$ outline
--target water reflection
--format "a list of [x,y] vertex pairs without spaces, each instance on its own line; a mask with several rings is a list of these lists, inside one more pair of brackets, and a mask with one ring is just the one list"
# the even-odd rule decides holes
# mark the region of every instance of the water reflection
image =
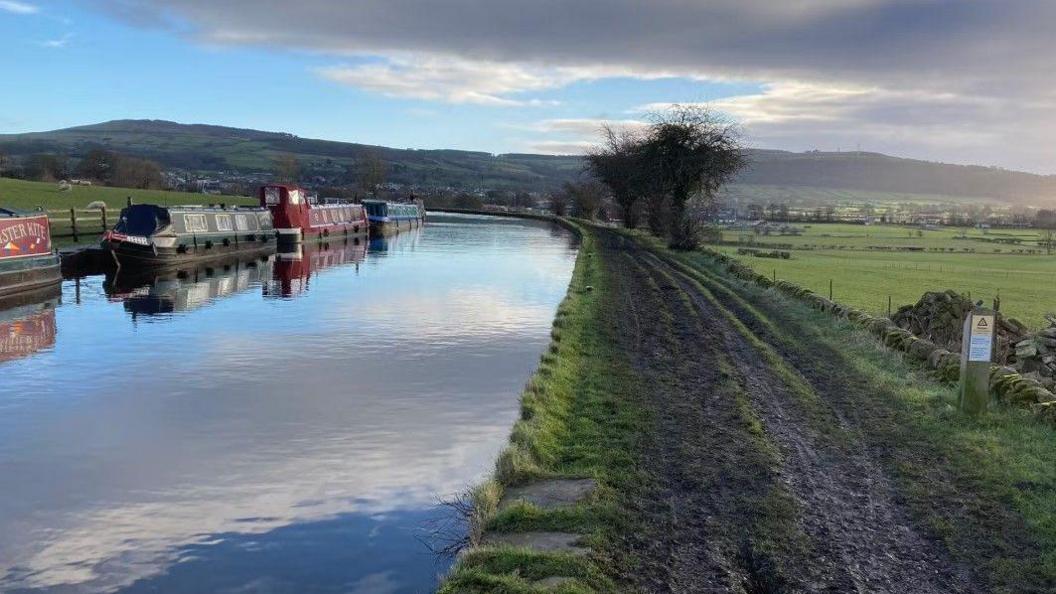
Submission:
[[[95,277],[64,285],[63,303],[53,311],[60,332],[52,347],[2,365],[4,391],[0,392],[0,476],[4,476],[4,495],[0,500],[0,590],[110,592],[124,589],[203,592],[220,590],[421,592],[433,588],[440,567],[417,540],[413,528],[437,511],[436,498],[463,490],[489,470],[517,414],[517,396],[548,341],[550,321],[566,289],[574,258],[565,237],[540,224],[507,225],[472,219],[434,217],[421,233],[394,237],[360,263],[356,250],[310,255],[307,273],[286,276],[305,280],[295,299],[271,299],[273,282],[283,295],[280,260],[251,272],[237,265],[211,276],[160,278],[147,285]],[[150,324],[128,324],[136,299],[145,301]],[[191,298],[204,282],[209,298]]]
[[0,301],[0,364],[10,361],[30,356],[39,351],[54,346],[57,332],[56,326],[55,309],[61,301],[61,290],[58,285]]
[[272,281],[264,285],[264,296],[288,298],[294,297],[308,290],[313,278],[325,269],[338,266],[351,265],[358,271],[359,264],[365,260],[367,252],[367,243],[354,238],[354,241],[313,243],[295,246],[289,251],[280,251],[276,256]]
[[131,272],[121,269],[108,273],[103,286],[111,300],[122,302],[125,308],[135,319],[137,315],[156,315],[186,312],[249,289],[270,278],[274,256],[258,258],[234,258],[202,264],[195,264],[157,269],[148,269]]

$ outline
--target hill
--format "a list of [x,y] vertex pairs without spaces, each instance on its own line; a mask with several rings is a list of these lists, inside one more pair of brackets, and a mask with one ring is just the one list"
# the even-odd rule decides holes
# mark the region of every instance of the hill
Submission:
[[[240,176],[249,181],[263,179],[272,169],[276,157],[286,154],[296,155],[305,175],[319,183],[340,184],[353,183],[362,159],[374,154],[386,163],[388,181],[406,185],[473,190],[479,187],[546,191],[581,175],[582,161],[579,157],[524,154],[493,154],[472,151],[404,149],[304,138],[284,133],[206,125],[189,125],[157,120],[121,120],[33,134],[0,135],[0,152],[20,160],[37,153],[63,154],[77,160],[96,147],[154,160],[167,169],[229,178]],[[933,195],[982,199],[1010,204],[1039,205],[1056,203],[1056,175],[1045,176],[987,167],[955,165],[900,158],[871,152],[794,152],[754,149],[749,154],[752,165],[736,182],[745,187],[823,188],[893,195]]]

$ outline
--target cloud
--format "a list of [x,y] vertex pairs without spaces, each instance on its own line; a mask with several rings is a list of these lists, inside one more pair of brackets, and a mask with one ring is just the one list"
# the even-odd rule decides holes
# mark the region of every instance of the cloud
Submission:
[[325,79],[394,97],[499,106],[545,105],[554,103],[535,99],[520,99],[509,97],[520,93],[556,88],[577,79],[578,75],[560,70],[531,68],[522,65],[425,56],[406,56],[356,65],[320,68],[316,72]]
[[[319,70],[325,78],[389,96],[496,106],[530,105],[533,95],[583,81],[616,76],[647,78],[674,76],[713,81],[747,81],[769,85],[762,92],[723,106],[754,121],[751,127],[809,134],[805,142],[823,143],[847,133],[833,126],[864,123],[862,137],[894,129],[909,137],[920,120],[958,132],[922,142],[963,161],[969,154],[956,143],[962,134],[1001,141],[982,154],[989,161],[1012,161],[1033,150],[1037,165],[1056,126],[1047,107],[1056,99],[1054,45],[1050,24],[1056,21],[1056,3],[1046,0],[736,0],[684,1],[598,0],[594,2],[485,0],[454,0],[439,6],[419,0],[368,0],[338,4],[323,0],[229,0],[110,0],[102,5],[130,23],[168,28],[206,43],[309,51],[367,61]],[[818,106],[812,122],[803,110]],[[1019,122],[1027,115],[1042,118],[1028,124]],[[1024,145],[1022,134],[1041,144]],[[677,102],[687,97],[657,97]],[[999,133],[1010,122],[1015,130]]]
[[0,11],[16,14],[33,14],[39,12],[39,8],[35,5],[30,4],[14,0],[0,0]]
[[66,48],[74,36],[68,33],[57,39],[46,40],[40,43],[41,46],[46,48],[59,49]]

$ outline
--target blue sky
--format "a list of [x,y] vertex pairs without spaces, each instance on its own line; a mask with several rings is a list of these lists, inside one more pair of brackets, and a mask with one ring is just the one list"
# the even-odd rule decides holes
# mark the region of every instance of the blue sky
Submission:
[[509,0],[361,0],[357,2],[258,0],[0,0],[0,33],[5,41],[6,93],[0,94],[0,133],[37,131],[125,118],[150,118],[291,132],[301,136],[402,147],[560,153],[581,151],[595,140],[601,123],[637,126],[647,112],[675,103],[705,103],[742,124],[751,145],[792,150],[871,150],[932,160],[986,164],[1056,174],[1050,148],[1056,93],[1047,56],[1053,44],[1043,22],[1056,11],[1043,0],[905,2],[901,0],[797,0],[779,5],[762,0],[711,0],[707,2],[600,0],[517,2]]

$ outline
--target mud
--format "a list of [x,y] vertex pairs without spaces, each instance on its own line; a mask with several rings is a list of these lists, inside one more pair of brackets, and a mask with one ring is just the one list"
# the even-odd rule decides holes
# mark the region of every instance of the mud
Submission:
[[[826,362],[804,365],[811,355],[798,352],[791,358],[779,338],[760,331],[758,335],[802,383],[798,391],[727,316],[733,315],[753,332],[761,327],[745,308],[728,307],[694,279],[618,234],[599,230],[600,253],[615,285],[614,318],[621,327],[622,348],[651,392],[643,402],[655,424],[644,441],[647,482],[643,492],[635,494],[631,506],[645,520],[643,533],[628,536],[624,544],[634,564],[625,578],[630,586],[645,592],[787,592],[938,593],[982,591],[971,572],[953,562],[944,547],[915,522],[875,448],[862,439],[858,423],[828,401],[842,397],[795,370],[799,367],[825,368]],[[752,429],[753,421],[762,426],[762,436]],[[815,394],[802,395],[802,384]]]

